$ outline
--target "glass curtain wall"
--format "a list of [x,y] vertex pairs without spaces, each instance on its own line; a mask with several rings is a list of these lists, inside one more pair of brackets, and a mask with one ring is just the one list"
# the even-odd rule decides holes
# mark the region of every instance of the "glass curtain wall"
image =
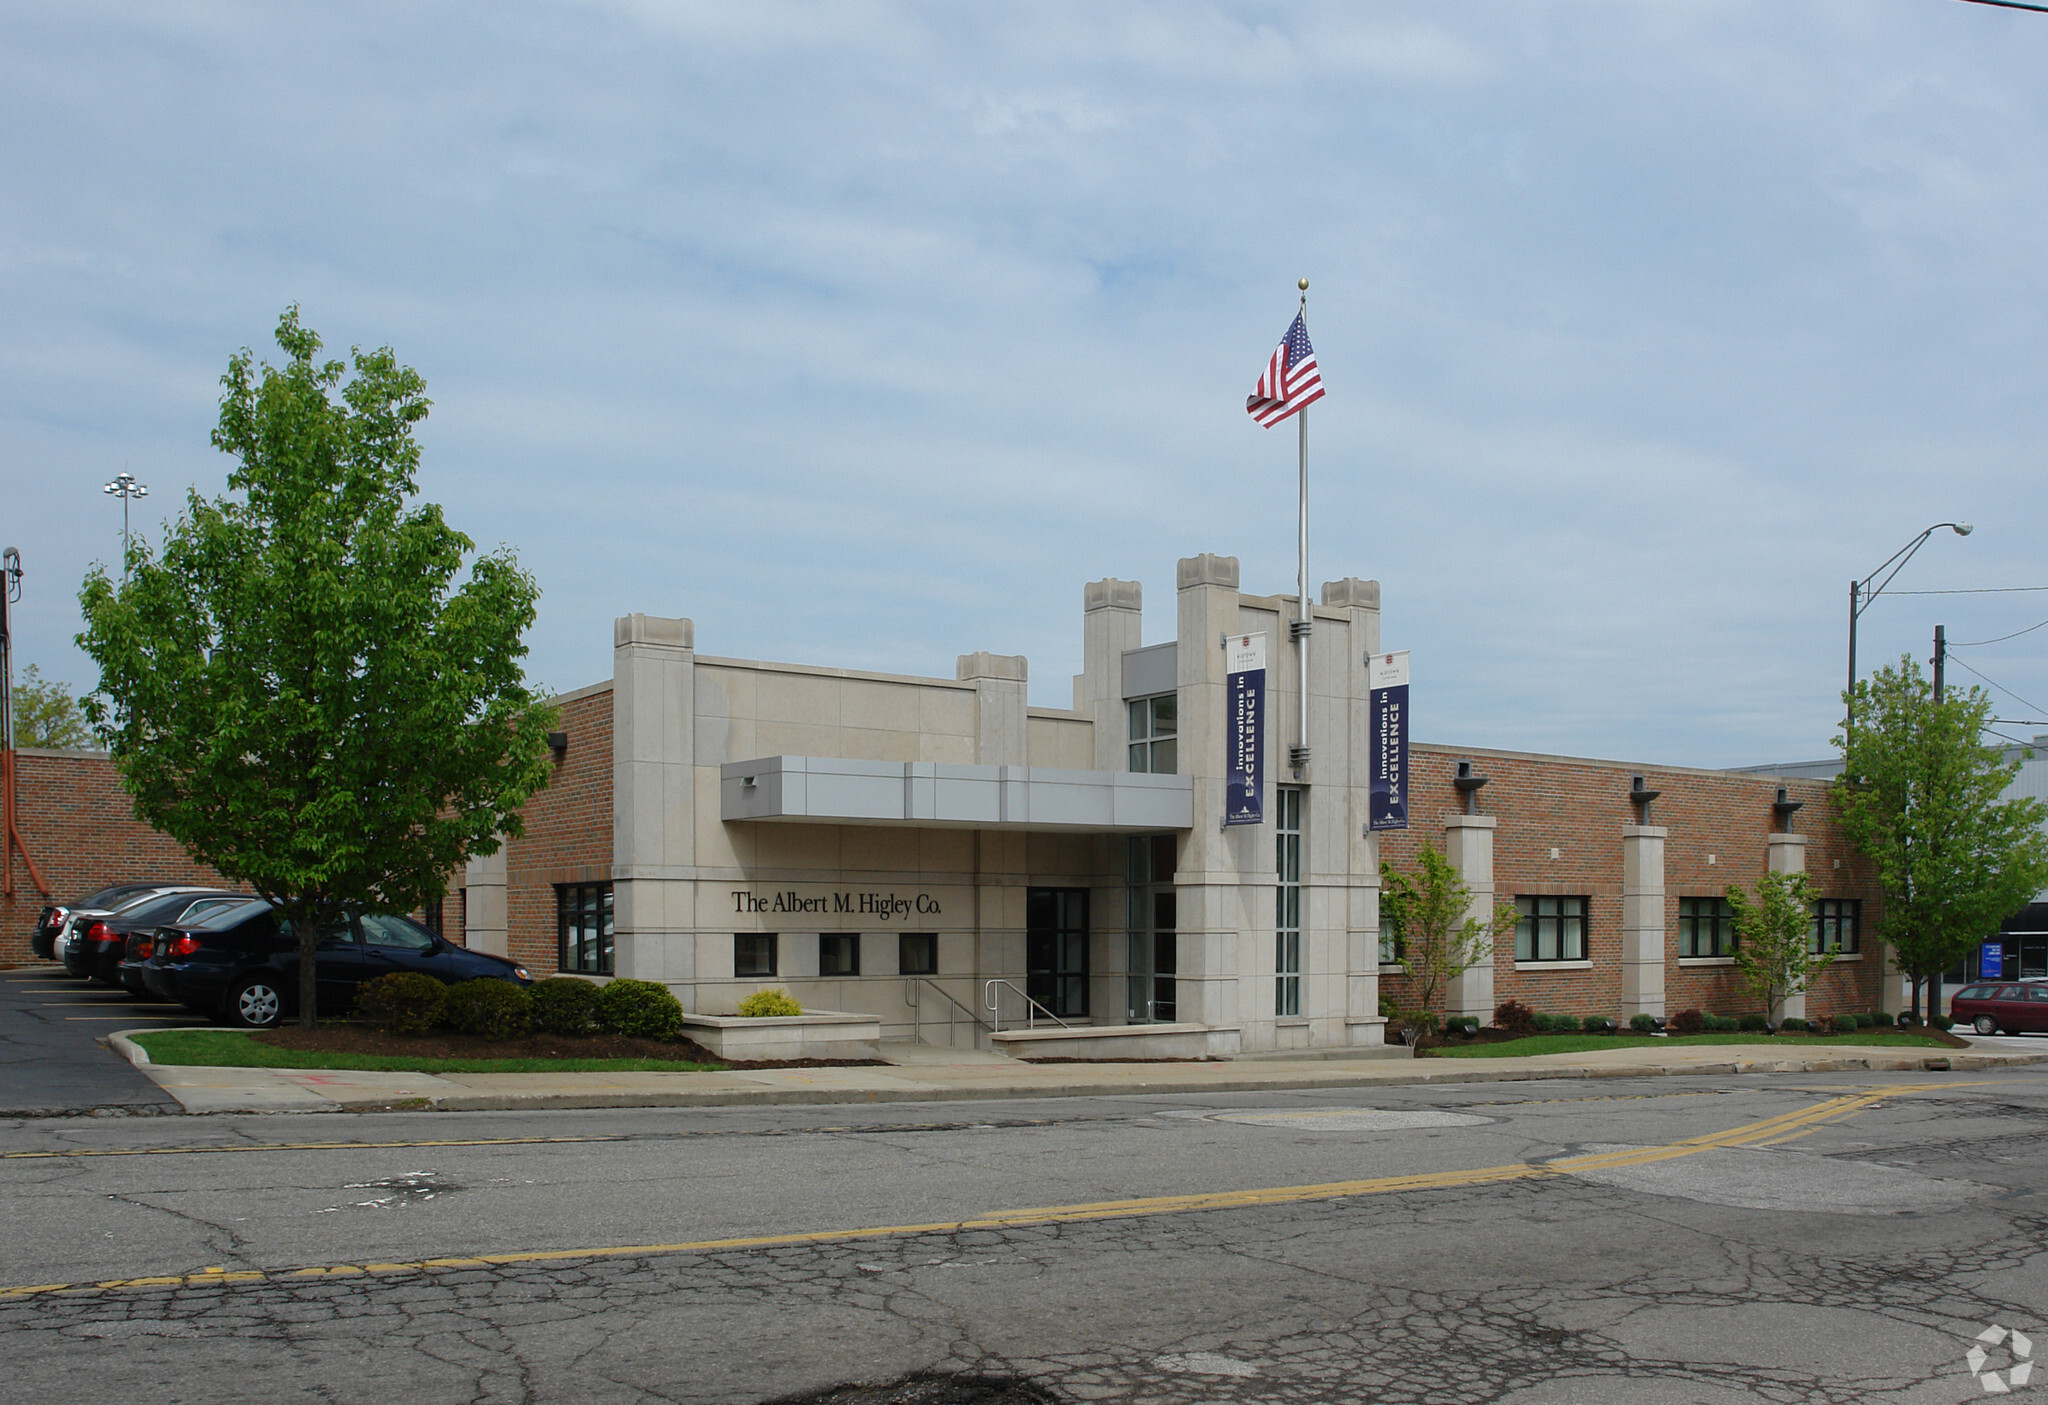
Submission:
[[1303,789],[1299,787],[1277,787],[1275,792],[1276,866],[1276,991],[1275,1014],[1282,1018],[1301,1014],[1301,927],[1303,852]]
[[1177,1020],[1176,972],[1177,968],[1177,901],[1174,886],[1177,840],[1173,835],[1136,836],[1128,841],[1128,942],[1127,1017],[1133,1023]]

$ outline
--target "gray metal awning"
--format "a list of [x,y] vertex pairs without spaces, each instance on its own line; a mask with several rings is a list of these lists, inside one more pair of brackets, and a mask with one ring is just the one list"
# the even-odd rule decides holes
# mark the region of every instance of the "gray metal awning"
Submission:
[[774,756],[724,764],[721,769],[721,818],[727,821],[765,821],[1051,831],[1145,832],[1192,828],[1193,782],[1191,777],[1032,767],[872,761],[824,757]]

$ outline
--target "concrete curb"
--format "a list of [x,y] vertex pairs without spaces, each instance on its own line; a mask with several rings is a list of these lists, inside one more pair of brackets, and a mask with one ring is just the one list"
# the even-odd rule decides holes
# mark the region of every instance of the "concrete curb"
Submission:
[[[709,1107],[748,1107],[912,1102],[1007,1101],[1080,1097],[1230,1094],[1460,1084],[1817,1073],[1978,1071],[2048,1064],[2048,1049],[2040,1053],[1915,1050],[1827,1057],[1732,1058],[1710,1062],[1572,1063],[1486,1067],[1484,1060],[1430,1059],[1352,1072],[1315,1074],[1312,1060],[1295,1077],[1189,1076],[1176,1064],[1153,1080],[1068,1078],[1056,1083],[1012,1082],[900,1088],[740,1088],[512,1093],[468,1091],[395,1098],[336,1100],[323,1107],[295,1109],[253,1106],[221,1111],[276,1112],[502,1111]],[[156,1031],[132,1028],[102,1038],[138,1068],[153,1075],[161,1069],[130,1036]]]

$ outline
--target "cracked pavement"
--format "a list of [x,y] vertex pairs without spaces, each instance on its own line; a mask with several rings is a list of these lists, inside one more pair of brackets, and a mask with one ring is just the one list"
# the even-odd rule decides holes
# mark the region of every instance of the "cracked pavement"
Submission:
[[[979,1104],[542,1113],[25,1121],[0,1127],[0,1182],[9,1221],[0,1285],[82,1285],[0,1297],[13,1397],[184,1400],[754,1401],[931,1371],[1022,1377],[1062,1400],[1484,1402],[1957,1402],[1985,1397],[1964,1355],[1992,1323],[2048,1341],[2048,1076],[2014,1073],[1673,1078]],[[1457,1177],[1557,1161],[1567,1171],[1464,1184]],[[1034,1207],[1029,1222],[901,1231]],[[1237,1193],[1304,1186],[1325,1191],[1267,1202]],[[422,1268],[420,1259],[505,1256]]]

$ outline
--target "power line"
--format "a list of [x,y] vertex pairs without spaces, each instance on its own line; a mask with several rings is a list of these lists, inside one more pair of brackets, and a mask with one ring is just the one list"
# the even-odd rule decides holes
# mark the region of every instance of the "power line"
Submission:
[[2034,625],[2012,633],[1983,641],[1958,642],[1949,640],[1947,647],[1951,649],[1965,647],[1975,647],[2002,642],[2024,635],[2048,626],[2048,619]]
[[1950,589],[1898,590],[1886,592],[1895,595],[1954,595],[1967,594],[2048,592],[2048,586],[2028,587],[1974,588]]
[[1960,659],[1955,659],[1955,663],[1995,688],[2036,711],[2048,711],[2039,704],[2027,699],[1989,678]]
[[1964,0],[1965,3],[1974,3],[2042,13],[2048,13],[2048,5],[2026,3],[2022,0]]

